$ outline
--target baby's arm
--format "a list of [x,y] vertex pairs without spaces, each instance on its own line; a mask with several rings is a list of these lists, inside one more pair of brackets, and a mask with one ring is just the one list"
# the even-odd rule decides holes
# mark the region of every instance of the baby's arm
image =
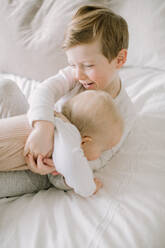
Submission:
[[39,154],[49,157],[51,155],[53,148],[54,124],[54,104],[64,95],[74,87],[76,82],[73,76],[72,70],[69,66],[59,72],[56,76],[49,78],[39,85],[32,95],[30,99],[30,108],[28,113],[28,117],[30,124],[33,128],[33,129],[27,140],[25,147],[25,155],[31,153],[36,159]]
[[[52,172],[52,173],[48,175],[49,180],[53,186],[54,185],[57,189],[66,190],[64,191],[72,190],[72,188],[68,185],[67,184],[65,179],[63,175],[60,174],[56,171]],[[101,180],[95,177],[94,180],[94,181],[96,185],[96,189],[94,193],[92,194],[96,194],[103,185],[101,181],[99,181]],[[51,159],[44,158],[43,160],[43,164],[44,163],[47,165],[51,166],[55,166],[53,160]]]
[[[50,182],[55,188],[66,191],[73,190],[72,188],[68,186],[66,182],[64,177],[60,174],[55,176],[53,174],[49,174],[48,177]],[[94,181],[96,185],[96,190],[93,194],[93,195],[96,194],[103,185],[101,181],[97,178],[94,178]]]
[[60,168],[57,166],[57,171],[61,173],[64,176],[66,184],[72,188],[75,192],[76,193],[84,197],[87,197],[92,195],[97,190],[95,181],[94,180],[93,173],[89,165],[87,160],[84,156],[81,150],[78,149],[73,152],[71,152],[63,154],[63,157],[61,157],[61,162]]
[[[72,188],[68,186],[63,175],[60,174],[56,171],[48,175],[49,180],[53,186],[57,188],[58,189],[66,191],[70,190],[74,190]],[[99,181],[101,180],[95,177],[94,180],[94,181],[96,185],[96,189],[94,193],[92,194],[96,194],[103,185],[101,181]],[[53,160],[51,159],[44,159],[44,161],[43,162],[50,166],[54,165]]]
[[93,194],[96,190],[96,184],[94,180],[93,173],[85,156],[81,148],[80,149],[81,143],[81,137],[79,132],[75,126],[70,123],[66,123],[59,118],[55,118],[56,132],[56,137],[54,141],[55,143],[55,148],[53,154],[53,160],[57,171],[64,176],[67,185],[71,187],[74,191],[82,196],[87,197]]

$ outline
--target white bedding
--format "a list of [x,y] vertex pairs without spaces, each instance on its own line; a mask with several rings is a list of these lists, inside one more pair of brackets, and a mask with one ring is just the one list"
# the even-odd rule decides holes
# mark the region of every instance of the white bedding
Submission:
[[[139,112],[139,116],[131,133],[120,150],[104,169],[97,172],[98,176],[103,182],[104,186],[95,196],[85,199],[72,192],[66,192],[59,191],[53,188],[41,191],[35,194],[29,194],[19,197],[4,199],[0,199],[0,247],[3,248],[55,248],[97,248],[164,248],[165,246],[165,157],[164,153],[165,143],[165,72],[159,70],[134,68],[125,68],[121,71],[121,75],[124,80],[124,84],[136,106]],[[27,84],[27,80],[24,79],[21,87],[28,97],[30,95],[30,88],[36,87],[34,82]]]

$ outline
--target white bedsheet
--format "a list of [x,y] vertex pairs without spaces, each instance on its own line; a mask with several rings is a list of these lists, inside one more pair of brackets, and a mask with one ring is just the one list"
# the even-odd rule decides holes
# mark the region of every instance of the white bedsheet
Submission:
[[[46,191],[41,191],[36,194],[29,194],[19,197],[4,199],[0,199],[0,248],[7,248],[74,248],[161,248],[165,248],[165,157],[164,153],[165,147],[165,72],[151,69],[129,68],[124,68],[121,73],[126,89],[136,105],[139,112],[139,117],[132,131],[121,149],[109,163],[109,165],[97,173],[98,177],[103,181],[104,186],[95,196],[85,199],[71,192],[64,193],[53,188]],[[30,89],[26,79],[26,85],[21,86],[29,96]]]

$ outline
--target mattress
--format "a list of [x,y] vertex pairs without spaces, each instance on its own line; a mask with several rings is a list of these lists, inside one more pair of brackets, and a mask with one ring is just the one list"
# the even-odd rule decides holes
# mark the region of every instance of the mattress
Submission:
[[[125,141],[121,149],[108,163],[106,167],[98,171],[96,174],[103,182],[103,188],[94,196],[87,198],[80,197],[73,192],[64,192],[51,188],[47,190],[42,190],[35,194],[28,194],[18,197],[6,198],[0,199],[0,248],[46,248],[111,248],[165,248],[165,237],[164,233],[165,227],[165,134],[165,71],[147,68],[129,67],[125,67],[121,72],[122,81],[133,102],[134,102],[139,114],[131,132]],[[4,74],[0,77],[8,77],[15,80],[28,98],[31,92],[36,86],[38,82],[20,78],[13,75]]]

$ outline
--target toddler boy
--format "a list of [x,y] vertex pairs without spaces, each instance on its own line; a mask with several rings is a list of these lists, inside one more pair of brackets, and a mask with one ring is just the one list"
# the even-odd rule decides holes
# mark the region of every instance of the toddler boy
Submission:
[[[82,6],[73,17],[68,26],[65,37],[63,47],[65,49],[68,60],[69,66],[59,71],[57,75],[50,77],[39,85],[32,96],[30,103],[30,108],[28,114],[29,123],[32,125],[33,129],[27,140],[25,147],[25,154],[30,153],[36,159],[41,154],[44,156],[51,156],[53,146],[54,128],[54,118],[53,114],[54,108],[54,104],[56,104],[56,109],[59,111],[66,100],[82,91],[93,90],[102,90],[108,93],[113,99],[120,111],[124,121],[124,132],[123,141],[127,136],[131,129],[136,116],[134,106],[126,92],[120,79],[119,71],[126,61],[128,44],[128,29],[126,21],[120,16],[116,14],[107,8],[99,6]],[[37,168],[36,173],[40,173],[41,168]],[[30,165],[30,161],[26,160],[30,168],[33,169]],[[37,166],[34,163],[34,168]]]

